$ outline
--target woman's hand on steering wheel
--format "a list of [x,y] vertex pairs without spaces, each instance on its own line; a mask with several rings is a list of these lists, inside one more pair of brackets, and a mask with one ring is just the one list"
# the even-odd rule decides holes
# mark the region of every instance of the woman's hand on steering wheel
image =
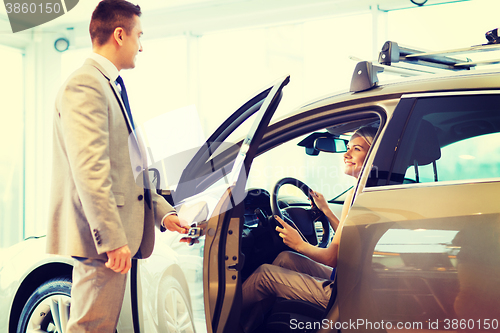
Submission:
[[[295,178],[291,177],[286,177],[278,180],[273,189],[271,196],[271,208],[273,215],[279,216],[282,220],[286,220],[288,225],[292,227],[297,227],[298,234],[302,236],[303,231],[307,229],[307,234],[302,237],[304,241],[313,245],[325,248],[327,247],[330,239],[330,221],[327,215],[315,205],[314,198],[310,203],[314,204],[312,208],[307,208],[300,205],[291,205],[281,209],[278,198],[278,193],[281,187],[286,184],[294,186],[301,190],[305,196],[312,197],[310,189],[306,184]],[[321,237],[319,237],[316,225],[316,221],[320,221],[323,231]],[[333,215],[327,204],[325,199],[323,198],[324,205],[329,215]],[[305,226],[304,230],[298,226]]]
[[300,246],[305,243],[305,242],[300,235],[297,230],[288,224],[282,219],[276,215],[274,217],[283,227],[276,226],[276,230],[279,234],[279,236],[283,239],[283,243],[294,250],[300,252],[299,249]]
[[[319,209],[324,213],[326,213],[329,209],[328,203],[322,194],[311,189],[310,192],[310,196],[318,208]],[[314,206],[312,202],[311,204],[313,206]]]

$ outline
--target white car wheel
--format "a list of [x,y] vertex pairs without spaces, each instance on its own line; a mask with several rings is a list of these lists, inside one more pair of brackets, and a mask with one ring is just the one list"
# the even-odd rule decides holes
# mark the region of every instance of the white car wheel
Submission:
[[59,277],[48,281],[37,288],[29,298],[22,311],[18,324],[17,333],[40,333],[42,332],[64,333],[69,316],[71,301],[70,295],[71,291],[71,279],[64,277]]
[[180,333],[193,333],[195,332],[191,308],[186,293],[178,281],[173,276],[167,276],[161,284],[158,301],[159,321],[160,331]]

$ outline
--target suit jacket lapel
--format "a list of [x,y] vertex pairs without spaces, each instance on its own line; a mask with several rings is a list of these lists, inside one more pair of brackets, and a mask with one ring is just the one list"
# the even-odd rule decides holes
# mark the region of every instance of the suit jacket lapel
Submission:
[[123,102],[121,96],[121,94],[117,87],[115,83],[110,80],[109,76],[101,66],[95,61],[91,59],[87,59],[86,64],[89,64],[97,68],[108,81],[110,86],[121,109],[123,115],[125,119],[130,132],[133,133],[134,138],[138,143],[138,139],[136,134],[132,126],[131,120],[130,120]]

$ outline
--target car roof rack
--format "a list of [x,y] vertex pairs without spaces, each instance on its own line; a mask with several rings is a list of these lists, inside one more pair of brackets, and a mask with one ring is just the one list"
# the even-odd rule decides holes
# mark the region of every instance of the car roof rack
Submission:
[[433,52],[424,51],[413,48],[400,46],[397,42],[389,41],[385,42],[379,55],[378,62],[380,64],[375,65],[368,61],[361,61],[357,63],[351,82],[350,91],[355,92],[365,91],[377,86],[378,82],[377,73],[383,72],[384,70],[404,76],[411,76],[425,74],[431,74],[446,71],[461,71],[473,69],[480,65],[487,65],[500,64],[500,58],[478,61],[473,61],[468,58],[458,58],[455,56],[460,55],[500,50],[500,39],[497,28],[486,33],[488,44],[477,45],[469,47]]
[[380,66],[373,65],[372,62],[366,61],[359,61],[356,66],[351,81],[350,92],[359,92],[363,91],[368,90],[378,85],[378,78],[377,73],[383,72],[384,68]]
[[412,48],[399,46],[397,42],[388,41],[385,42],[379,55],[378,62],[383,65],[391,66],[395,63],[403,62],[409,64],[416,65],[420,65],[454,71],[469,70],[479,65],[491,65],[500,63],[500,58],[473,62],[470,58],[460,59],[453,56],[468,54],[500,50],[500,44],[496,43],[479,45],[469,47],[433,52],[429,52],[418,50]]

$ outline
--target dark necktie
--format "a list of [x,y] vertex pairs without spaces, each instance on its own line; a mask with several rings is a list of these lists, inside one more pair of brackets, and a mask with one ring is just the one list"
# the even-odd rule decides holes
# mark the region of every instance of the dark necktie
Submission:
[[[123,80],[119,75],[116,80],[116,83],[120,86],[121,90],[121,96],[127,113],[129,118],[132,125],[132,128],[135,132],[135,127],[133,119],[130,108],[127,94],[125,86]],[[150,191],[149,186],[145,186],[144,193],[144,198],[148,206],[151,208],[151,195]],[[146,177],[147,173],[143,173],[143,180],[144,184],[149,184],[148,178]]]
[[132,125],[132,129],[135,130],[135,127],[133,119],[130,108],[127,94],[125,86],[122,78],[120,77],[122,76],[118,76],[115,82],[120,86],[121,90],[121,96],[128,116]]

